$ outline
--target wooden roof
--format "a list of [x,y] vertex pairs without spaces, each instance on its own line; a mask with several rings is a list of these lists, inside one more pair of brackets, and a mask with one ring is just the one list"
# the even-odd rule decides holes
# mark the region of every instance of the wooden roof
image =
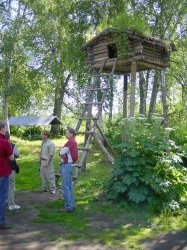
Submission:
[[[130,52],[125,59],[119,58],[117,66],[116,71],[120,73],[125,73],[130,72],[130,65],[132,61],[137,61],[137,71],[141,71],[149,69],[160,69],[165,68],[169,66],[169,57],[171,52],[176,50],[174,43],[170,41],[166,41],[156,37],[148,37],[138,32],[134,31],[127,30],[122,32],[120,32],[115,29],[111,28],[107,28],[94,37],[84,45],[83,44],[82,50],[87,52],[87,64],[92,67],[96,69],[100,67],[102,58],[103,56],[103,60],[107,60],[106,51],[101,53],[100,51],[95,53],[94,49],[98,48],[98,46],[103,45],[107,47],[107,38],[108,40],[108,44],[111,43],[111,39],[115,40],[119,33],[127,37],[131,48]],[[105,71],[110,70],[112,63],[110,63],[111,58],[108,58],[108,67],[106,63]],[[137,51],[137,44],[141,45],[141,51],[139,48]]]
[[[157,37],[148,37],[138,32],[129,30],[127,31],[120,32],[126,34],[130,39],[134,39],[139,41],[143,41],[153,46],[157,45],[165,49],[167,52],[172,51],[176,51],[176,48],[173,42],[169,41],[163,40]],[[116,33],[118,31],[115,29],[111,28],[107,28],[95,36],[90,40],[82,46],[82,50],[86,51],[85,50],[89,47],[93,47],[96,44],[104,37],[108,35],[112,35]]]

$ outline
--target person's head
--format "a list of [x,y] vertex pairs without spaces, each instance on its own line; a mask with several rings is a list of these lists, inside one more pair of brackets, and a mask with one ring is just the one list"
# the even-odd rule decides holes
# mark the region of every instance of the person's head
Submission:
[[4,122],[0,122],[0,133],[4,135],[5,135],[6,129],[6,124]]
[[41,135],[43,140],[47,140],[49,137],[49,131],[42,131]]
[[69,139],[76,136],[75,130],[72,128],[67,128],[65,134],[66,138]]

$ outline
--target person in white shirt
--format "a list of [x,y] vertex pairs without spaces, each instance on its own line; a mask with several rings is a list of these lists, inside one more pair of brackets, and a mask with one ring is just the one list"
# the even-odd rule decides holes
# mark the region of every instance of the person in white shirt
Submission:
[[[11,210],[17,210],[21,208],[21,206],[15,203],[15,189],[16,191],[15,182],[15,174],[16,170],[17,169],[13,168],[12,167],[12,172],[9,177],[9,186],[8,203],[8,209]],[[5,137],[9,142],[11,146],[13,151],[14,157],[16,159],[17,158],[20,156],[19,152],[16,146],[16,144],[12,143],[10,140],[10,135],[8,131],[6,131],[5,136]],[[15,160],[14,161],[13,160],[12,164],[13,167],[15,167],[15,164],[14,165],[13,163],[15,163]]]

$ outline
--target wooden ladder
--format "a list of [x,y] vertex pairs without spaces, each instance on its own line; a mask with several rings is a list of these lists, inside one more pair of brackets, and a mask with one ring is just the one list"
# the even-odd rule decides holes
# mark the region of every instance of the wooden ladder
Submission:
[[[117,58],[114,58],[112,62],[112,67],[111,72],[105,75],[102,73],[106,63],[107,63],[107,60],[104,61],[101,66],[98,73],[92,75],[92,81],[88,90],[87,91],[87,96],[86,101],[83,105],[83,109],[80,117],[77,123],[77,125],[75,129],[76,134],[83,134],[88,137],[85,141],[84,146],[83,148],[78,148],[79,151],[82,151],[82,155],[80,160],[78,164],[75,165],[75,170],[73,178],[75,182],[78,177],[79,172],[86,166],[86,160],[89,148],[89,146],[93,136],[100,147],[111,163],[113,162],[113,159],[108,152],[97,135],[95,133],[96,126],[102,138],[110,149],[112,150],[111,146],[110,146],[105,137],[98,123],[98,121],[102,112],[102,108],[103,104],[104,103],[107,96],[107,91],[109,90],[110,86],[110,82],[113,77],[117,62]],[[99,101],[94,101],[94,94],[98,93],[96,91],[100,91],[102,93],[101,98]],[[87,121],[86,122],[86,130],[81,132],[79,130],[81,126],[83,120]],[[92,111],[93,106],[97,107],[97,111],[95,115],[93,115],[93,109]],[[104,80],[100,78],[103,76],[107,77],[109,78]],[[98,87],[98,83],[102,84]]]

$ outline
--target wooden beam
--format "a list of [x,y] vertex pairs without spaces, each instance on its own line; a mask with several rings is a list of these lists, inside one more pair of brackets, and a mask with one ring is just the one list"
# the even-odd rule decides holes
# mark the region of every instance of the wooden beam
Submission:
[[112,164],[114,163],[114,160],[113,155],[112,157],[104,146],[100,139],[99,135],[95,133],[94,136],[94,138],[98,145],[101,151],[104,155],[107,161]]
[[104,141],[104,142],[108,147],[108,149],[109,147],[111,151],[114,156],[116,156],[116,154],[112,147],[108,141],[102,130],[98,124],[96,122],[96,125],[100,133],[100,134],[102,137]]
[[163,69],[161,72],[161,84],[162,100],[163,111],[164,121],[164,127],[167,127],[168,125],[168,108],[166,96],[167,96],[167,92],[165,78],[165,72]]

